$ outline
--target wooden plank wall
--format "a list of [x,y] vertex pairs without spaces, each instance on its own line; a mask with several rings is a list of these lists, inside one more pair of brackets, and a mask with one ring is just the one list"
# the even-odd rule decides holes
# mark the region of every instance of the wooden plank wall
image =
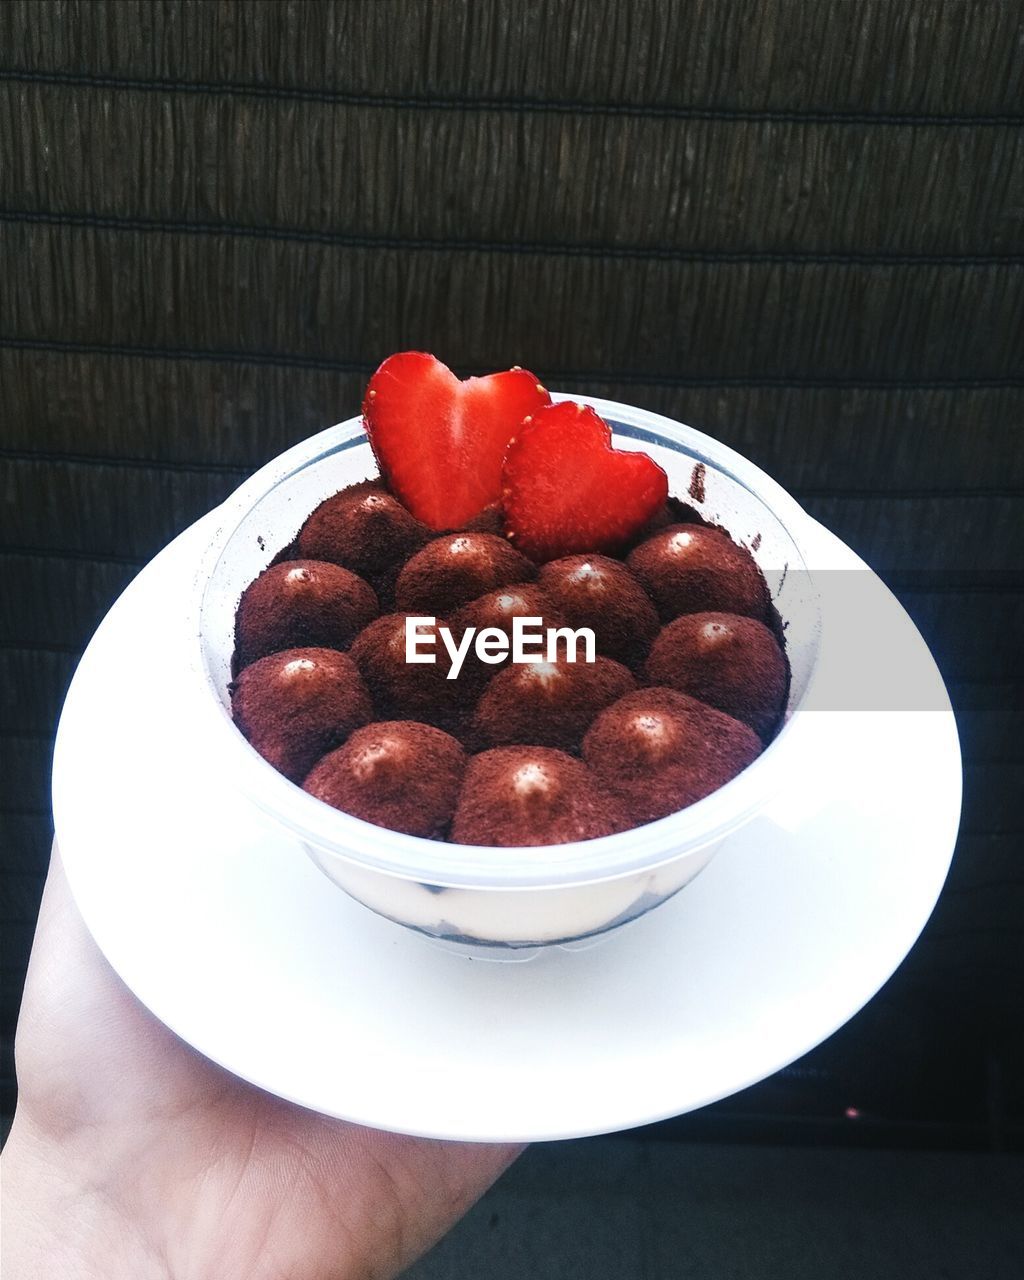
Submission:
[[117,591],[177,532],[225,496],[251,469],[302,436],[355,411],[366,372],[387,352],[407,346],[429,347],[463,373],[516,363],[533,367],[553,387],[590,390],[677,416],[725,439],[773,474],[890,579],[931,642],[952,685],[968,762],[964,829],[953,875],[930,928],[909,962],[900,1017],[915,1018],[935,1054],[959,1060],[968,1017],[948,1017],[948,994],[969,1010],[972,1033],[985,1054],[1016,1053],[1024,986],[1019,959],[1024,896],[1019,795],[1024,787],[1019,659],[1024,575],[1019,568],[1024,488],[1024,37],[1021,9],[982,0],[9,0],[0,8],[0,666],[3,680],[2,849],[5,869],[2,1030],[8,1048],[49,840],[47,769],[56,714],[78,654]]

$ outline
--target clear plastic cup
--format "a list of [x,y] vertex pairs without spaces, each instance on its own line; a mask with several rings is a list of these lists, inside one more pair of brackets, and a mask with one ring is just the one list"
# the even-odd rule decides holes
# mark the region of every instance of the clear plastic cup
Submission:
[[308,438],[261,469],[221,506],[218,526],[197,573],[194,596],[193,657],[206,733],[216,740],[225,785],[237,789],[272,820],[298,839],[321,870],[347,893],[377,913],[450,946],[468,946],[494,958],[524,958],[544,946],[574,944],[621,927],[666,900],[704,869],[724,840],[800,784],[798,735],[793,732],[817,663],[821,614],[802,548],[812,538],[813,523],[791,496],[750,462],[702,433],[645,410],[590,397],[554,395],[592,404],[613,429],[615,447],[647,452],[667,471],[671,492],[687,500],[749,548],[761,567],[784,625],[791,680],[783,727],[761,756],[729,783],[686,809],[628,832],[574,843],[527,848],[456,845],[397,833],[333,809],[284,778],[253,749],[231,721],[229,689],[235,611],[242,591],[296,533],[308,514],[327,497],[377,470],[359,417]]

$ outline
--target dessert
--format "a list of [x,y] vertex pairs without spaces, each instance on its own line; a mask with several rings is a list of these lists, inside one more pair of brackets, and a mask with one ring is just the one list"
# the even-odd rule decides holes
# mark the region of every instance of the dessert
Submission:
[[378,599],[372,588],[355,574],[334,564],[310,560],[291,560],[272,565],[256,578],[242,594],[236,617],[236,636],[235,669],[240,670],[259,658],[288,648],[316,646],[345,650],[356,636],[378,613]]
[[561,843],[611,834],[627,826],[614,800],[600,788],[584,763],[559,750],[537,746],[500,747],[480,753],[470,760],[453,822],[452,835],[457,843],[503,846],[530,846]]
[[255,749],[291,781],[301,782],[318,759],[345,741],[353,731],[373,719],[374,709],[367,689],[352,659],[331,648],[294,648],[263,657],[246,667],[230,686],[233,720]]
[[768,738],[781,716],[787,688],[787,666],[777,640],[767,626],[753,618],[730,614],[709,612],[682,615],[664,627],[656,639],[645,663],[645,673],[652,684],[668,686],[691,696],[746,723],[763,738]]
[[571,626],[592,628],[599,652],[632,666],[646,654],[659,626],[658,615],[651,600],[634,575],[620,562],[601,555],[576,555],[555,560],[542,566],[538,575],[538,585],[544,589]]
[[453,814],[466,765],[466,755],[460,744],[448,734],[432,726],[411,721],[383,721],[356,730],[342,746],[324,756],[304,780],[304,789],[324,802],[367,821],[410,835],[437,838],[445,832]]
[[382,473],[350,485],[301,515],[298,533],[243,593],[237,609],[232,704],[235,722],[259,753],[319,801],[405,835],[493,846],[553,844],[607,835],[664,817],[710,794],[752,763],[780,726],[790,672],[766,583],[751,553],[669,491],[665,473],[646,453],[613,449],[611,431],[591,407],[551,399],[534,376],[522,368],[461,382],[432,356],[413,352],[390,357],[371,379],[364,402],[364,424]]
[[[452,631],[459,640],[471,627],[478,634],[486,630],[494,637],[505,636],[511,644],[514,618],[541,618],[547,625],[559,627],[566,625],[568,620],[554,605],[548,593],[539,585],[530,582],[503,587],[486,593],[456,611],[451,618]],[[468,682],[475,682],[478,690],[502,666],[510,660],[510,654],[497,652],[498,646],[493,644],[494,652],[488,661],[479,660],[474,652],[467,654],[462,677]]]
[[596,777],[621,806],[631,825],[639,825],[661,818],[699,800],[729,781],[759,755],[763,745],[751,728],[720,711],[675,690],[657,687],[640,689],[619,699],[598,716],[583,741],[583,757]]
[[636,546],[664,528],[678,524],[693,523],[706,526],[707,522],[695,507],[671,494],[663,505],[656,510],[653,516],[637,533],[630,542],[630,547]]
[[471,532],[454,534],[434,539],[410,559],[399,574],[395,590],[396,605],[401,610],[412,613],[446,615],[495,588],[528,581],[536,575],[536,566],[517,551],[503,538],[493,534]]
[[303,558],[333,562],[361,576],[386,597],[392,592],[397,573],[407,559],[433,536],[432,531],[418,520],[390,494],[379,480],[369,480],[345,489],[322,502],[309,516],[300,530],[296,541],[298,554]]
[[599,655],[593,662],[535,661],[523,664],[510,664],[492,678],[478,701],[470,726],[471,742],[489,747],[517,744],[545,745],[570,750],[578,748],[584,734],[600,710],[636,687],[636,681],[624,665]]
[[481,595],[452,614],[452,629],[458,634],[471,627],[477,629],[492,628],[511,638],[513,619],[518,618],[539,617],[550,625],[561,626],[568,622],[567,616],[555,606],[549,593],[538,583],[525,582],[499,588]]
[[750,552],[734,542],[722,530],[695,524],[677,524],[663,529],[631,551],[626,562],[653,600],[663,621],[669,621],[682,614],[710,611],[728,612],[764,619],[768,612],[769,598],[764,580]]
[[499,504],[492,504],[485,508],[475,516],[465,522],[461,531],[472,533],[485,533],[504,536],[504,514]]
[[410,719],[449,728],[459,721],[463,709],[460,700],[461,686],[455,681],[449,682],[447,678],[450,662],[438,635],[438,625],[419,624],[416,629],[420,636],[433,637],[436,660],[433,664],[412,664],[406,661],[407,634],[406,619],[412,615],[397,613],[378,618],[357,637],[350,650],[350,656],[365,680],[379,715],[384,719]]

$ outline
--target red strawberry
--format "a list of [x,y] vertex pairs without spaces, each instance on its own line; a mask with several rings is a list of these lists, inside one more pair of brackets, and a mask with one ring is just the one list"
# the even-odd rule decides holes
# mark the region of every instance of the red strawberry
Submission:
[[412,351],[392,355],[381,364],[368,384],[363,410],[367,435],[382,472],[392,491],[415,516],[435,530],[460,528],[501,496],[502,462],[506,448],[525,416],[550,403],[549,394],[527,370],[516,369],[461,381],[431,354]]
[[612,551],[624,545],[668,499],[667,474],[646,454],[613,450],[611,430],[592,408],[565,401],[537,410],[526,420],[509,447],[505,459],[503,496],[507,535],[521,551],[537,561],[547,561],[580,551]]

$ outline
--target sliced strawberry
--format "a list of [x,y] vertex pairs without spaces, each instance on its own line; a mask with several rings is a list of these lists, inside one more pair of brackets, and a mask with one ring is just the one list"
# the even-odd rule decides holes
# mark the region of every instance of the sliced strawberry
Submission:
[[369,382],[362,407],[367,434],[380,468],[392,491],[417,518],[436,530],[461,527],[501,497],[502,462],[507,445],[525,417],[551,401],[548,393],[528,370],[516,369],[461,381],[433,355],[413,351],[394,354],[382,363]]
[[669,493],[666,474],[646,453],[614,451],[611,430],[592,408],[565,401],[536,410],[517,433],[505,456],[503,498],[507,535],[522,552],[541,563],[580,551],[614,551],[626,543],[664,504]]

